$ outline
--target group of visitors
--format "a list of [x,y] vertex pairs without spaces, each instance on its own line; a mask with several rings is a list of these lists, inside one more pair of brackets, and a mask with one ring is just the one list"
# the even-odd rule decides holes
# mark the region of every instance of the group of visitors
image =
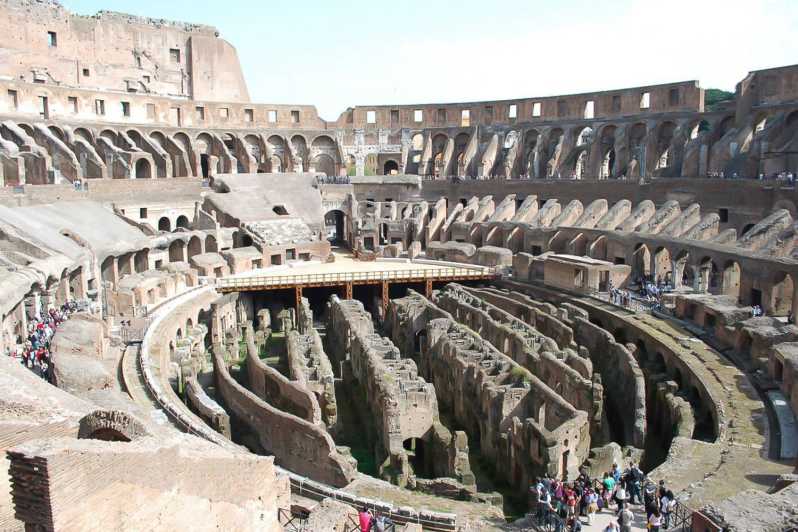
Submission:
[[764,315],[764,311],[761,306],[757,304],[752,306],[751,313],[752,317],[760,317]]
[[386,532],[388,529],[393,530],[391,520],[382,514],[375,515],[365,507],[362,507],[358,514],[358,525],[361,532]]
[[28,320],[27,336],[24,340],[20,337],[15,349],[7,345],[5,354],[10,357],[15,358],[23,365],[45,380],[50,381],[51,371],[50,345],[54,334],[59,325],[69,318],[70,314],[76,310],[75,304],[72,302],[63,304],[60,308],[52,308],[38,316]]
[[[786,181],[790,184],[794,184],[796,176],[792,171],[783,171],[781,172],[774,172],[770,174],[759,173],[755,178],[761,181],[768,180],[775,180]],[[737,172],[733,172],[731,175],[727,175],[722,171],[718,172],[710,172],[707,174],[707,178],[729,179],[740,179],[741,177]],[[749,179],[753,177],[752,175]]]
[[322,184],[345,185],[350,184],[350,176],[317,176],[316,179],[317,184]]
[[628,468],[622,471],[617,464],[613,464],[612,469],[604,473],[601,479],[591,479],[586,470],[582,469],[578,478],[572,482],[562,481],[545,476],[539,479],[530,489],[537,502],[536,518],[539,524],[553,525],[556,532],[577,532],[582,530],[582,517],[586,518],[588,525],[593,525],[596,515],[605,510],[614,514],[615,518],[605,527],[604,532],[630,532],[635,519],[631,505],[643,505],[646,513],[646,524],[648,529],[655,532],[666,529],[670,524],[670,516],[677,504],[673,492],[666,488],[664,481],[660,481],[658,487],[647,480],[642,470],[634,463],[630,463]]

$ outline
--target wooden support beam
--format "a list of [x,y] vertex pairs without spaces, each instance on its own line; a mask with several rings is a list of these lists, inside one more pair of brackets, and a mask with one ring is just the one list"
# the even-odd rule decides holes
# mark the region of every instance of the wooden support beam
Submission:
[[297,285],[296,287],[295,285],[295,308],[298,313],[301,306],[302,292],[302,287],[301,285]]
[[387,314],[387,310],[389,299],[389,283],[386,281],[382,281],[382,315],[384,318]]
[[344,284],[344,299],[348,300],[353,299],[353,282],[349,282]]
[[433,286],[433,283],[431,279],[427,279],[425,283],[425,295],[429,300],[432,296]]

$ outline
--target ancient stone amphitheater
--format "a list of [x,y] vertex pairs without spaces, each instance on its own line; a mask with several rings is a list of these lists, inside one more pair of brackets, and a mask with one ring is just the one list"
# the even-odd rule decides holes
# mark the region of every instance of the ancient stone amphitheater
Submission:
[[[664,482],[679,498],[670,529],[775,531],[797,526],[798,294],[798,226],[794,177],[798,170],[798,65],[750,72],[738,84],[733,98],[708,106],[697,80],[575,95],[438,105],[350,107],[334,123],[321,120],[312,106],[251,104],[235,50],[211,27],[104,12],[91,17],[74,16],[53,0],[2,0],[0,6],[0,440],[5,451],[0,530],[360,530],[355,513],[364,507],[391,518],[395,530],[542,530],[553,525],[536,519],[533,486],[539,476],[569,479],[639,462],[651,482]],[[45,324],[55,329],[44,350],[32,344]],[[69,320],[51,319],[60,308],[70,309]]]

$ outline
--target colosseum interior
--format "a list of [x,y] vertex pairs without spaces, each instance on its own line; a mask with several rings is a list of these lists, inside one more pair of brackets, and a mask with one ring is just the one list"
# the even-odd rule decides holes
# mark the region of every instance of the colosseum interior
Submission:
[[[0,440],[5,451],[0,530],[361,530],[357,512],[365,508],[406,531],[556,530],[536,513],[538,479],[599,478],[613,466],[639,463],[649,483],[663,483],[677,495],[670,530],[781,531],[798,526],[798,283],[798,65],[748,72],[727,100],[707,106],[705,89],[691,81],[560,96],[448,104],[352,106],[335,121],[322,120],[313,106],[252,103],[236,51],[213,27],[102,11],[92,17],[71,14],[55,0],[4,0],[0,5],[0,381]],[[583,530],[601,530],[613,516],[605,511]],[[646,529],[640,506],[632,530]],[[116,46],[104,46],[101,35],[116,35]]]

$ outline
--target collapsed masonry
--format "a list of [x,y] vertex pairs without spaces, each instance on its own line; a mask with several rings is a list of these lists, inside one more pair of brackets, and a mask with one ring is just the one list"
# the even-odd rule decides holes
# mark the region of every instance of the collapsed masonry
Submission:
[[[375,332],[371,317],[360,302],[353,300],[342,300],[333,295],[328,311],[327,336],[328,353],[344,366],[343,376],[346,387],[363,401],[357,401],[362,417],[370,420],[366,425],[366,437],[374,443],[374,451],[380,475],[399,485],[440,491],[475,491],[475,481],[469,465],[467,441],[463,432],[450,432],[440,421],[435,389],[418,375],[416,364],[412,359],[404,358],[398,348],[388,339]],[[450,478],[455,480],[446,486],[425,481],[423,477],[430,479]]]

